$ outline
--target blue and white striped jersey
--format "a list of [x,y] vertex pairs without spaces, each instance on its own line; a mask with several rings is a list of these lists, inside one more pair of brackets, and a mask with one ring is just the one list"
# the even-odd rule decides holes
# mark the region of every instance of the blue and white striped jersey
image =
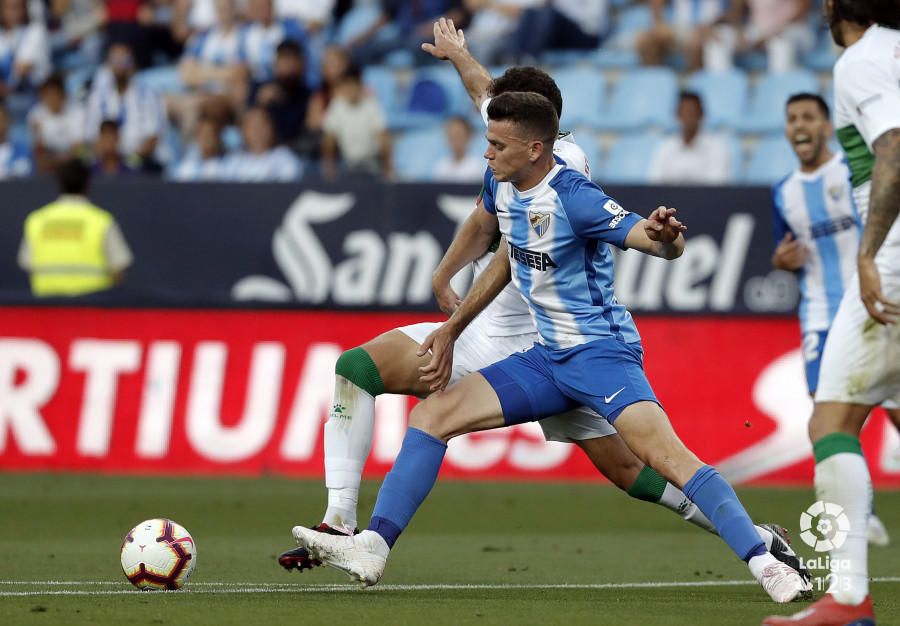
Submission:
[[252,80],[256,82],[263,82],[273,79],[273,70],[277,47],[282,41],[289,40],[302,44],[304,40],[304,34],[299,24],[292,20],[278,20],[267,26],[261,23],[254,22],[244,26],[241,32],[239,50],[239,56],[249,67]]
[[773,194],[773,227],[776,246],[788,231],[809,250],[809,258],[800,272],[801,299],[799,313],[803,333],[828,330],[836,313],[844,292],[856,269],[856,260],[861,230],[860,221],[851,191],[850,171],[842,153],[838,153],[815,172],[805,173],[798,169],[774,186]]
[[242,30],[236,26],[226,33],[216,26],[210,30],[193,35],[188,41],[185,47],[184,56],[198,61],[216,66],[222,66],[240,63],[244,62],[242,46]]
[[640,342],[639,335],[628,310],[616,301],[613,288],[614,262],[608,243],[624,249],[626,236],[641,218],[623,209],[599,187],[577,172],[557,164],[541,182],[531,189],[520,192],[510,183],[498,183],[489,169],[485,174],[483,203],[486,210],[497,215],[501,231],[507,238],[513,281],[525,298],[543,344],[555,349],[567,348],[603,338],[613,338],[628,343]]

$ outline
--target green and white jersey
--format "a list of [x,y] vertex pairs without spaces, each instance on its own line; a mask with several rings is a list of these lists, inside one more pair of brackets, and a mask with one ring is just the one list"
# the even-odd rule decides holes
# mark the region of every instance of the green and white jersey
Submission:
[[[871,147],[879,137],[889,130],[900,127],[900,31],[873,24],[859,41],[847,48],[834,66],[835,112],[835,123],[838,138],[846,155],[850,169],[855,201],[863,223],[867,218],[874,156]],[[891,257],[893,271],[900,271],[900,219],[891,229],[878,256],[880,267],[886,256]]]

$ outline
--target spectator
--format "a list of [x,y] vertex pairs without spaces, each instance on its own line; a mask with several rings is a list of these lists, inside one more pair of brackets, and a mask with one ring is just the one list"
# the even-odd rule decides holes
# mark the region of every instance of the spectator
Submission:
[[319,33],[330,23],[335,6],[335,0],[275,0],[275,13],[281,19],[297,20],[307,33]]
[[722,184],[730,182],[733,176],[731,160],[727,144],[719,137],[702,132],[703,108],[701,99],[698,94],[691,92],[682,92],[679,97],[677,117],[681,126],[680,133],[667,138],[657,148],[652,158],[649,175],[650,182],[660,184],[688,185],[693,184]]
[[450,117],[445,126],[450,154],[440,159],[435,167],[433,177],[435,181],[464,183],[471,182],[478,182],[484,178],[486,164],[484,159],[468,152],[472,136],[472,129],[464,117]]
[[542,51],[557,49],[574,49],[587,50],[597,48],[608,29],[608,0],[550,0],[540,6],[526,9],[523,13],[513,37],[514,52],[517,59],[532,62]]
[[462,0],[431,0],[427,2],[409,2],[409,0],[381,0],[381,14],[375,23],[351,41],[348,46],[351,50],[352,57],[357,64],[362,65],[380,62],[387,54],[399,50],[406,50],[412,53],[417,61],[426,61],[431,56],[419,54],[421,44],[431,40],[433,36],[433,22],[442,16],[452,19],[458,28],[465,26],[466,14],[462,7]]
[[273,5],[273,0],[248,0],[248,16],[250,23],[243,29],[240,47],[241,57],[248,67],[251,80],[256,86],[272,79],[276,48],[282,41],[291,41],[301,44],[306,39],[297,21],[290,19],[275,19]]
[[[735,54],[757,48],[766,49],[769,72],[784,72],[795,68],[798,54],[812,49],[815,44],[815,34],[806,19],[811,7],[811,0],[732,0],[727,21],[716,27],[704,47],[704,64],[708,70],[718,71],[730,69],[733,65]],[[749,11],[749,23],[744,25],[741,18]]]
[[92,140],[97,138],[101,123],[106,120],[116,120],[121,136],[120,151],[129,161],[138,164],[140,169],[147,171],[159,171],[161,162],[167,161],[168,155],[163,140],[166,129],[166,117],[162,101],[153,90],[134,79],[135,63],[130,47],[124,44],[115,44],[110,47],[107,57],[108,80],[97,78],[88,100],[86,119],[87,139]]
[[241,127],[245,149],[229,158],[225,167],[225,176],[227,180],[242,182],[289,182],[299,180],[302,176],[302,165],[297,157],[285,146],[276,146],[274,128],[270,116],[264,108],[254,107],[244,112]]
[[539,7],[543,0],[465,0],[465,9],[472,14],[472,20],[465,32],[467,45],[475,58],[486,65],[499,63],[504,55],[510,54],[508,41],[517,27],[523,11],[527,9]]
[[306,133],[307,108],[311,94],[302,78],[304,71],[304,58],[300,47],[296,42],[288,40],[281,43],[277,48],[274,65],[274,79],[259,88],[256,95],[256,104],[267,109],[273,121],[279,142],[293,146],[297,144]]
[[7,139],[10,122],[9,114],[5,106],[0,103],[0,180],[30,176],[32,167],[30,157],[26,146],[11,142]]
[[203,118],[197,123],[194,143],[188,148],[184,157],[177,165],[172,172],[172,179],[183,182],[190,181],[209,181],[220,180],[225,177],[225,153],[221,135],[221,128],[213,119]]
[[8,93],[40,85],[51,71],[50,52],[46,30],[42,23],[35,20],[29,21],[24,0],[0,0],[0,98],[5,97]]
[[121,143],[120,136],[120,127],[117,121],[110,119],[102,121],[93,147],[94,161],[92,170],[95,175],[108,178],[133,174],[137,171],[125,162],[121,154],[119,147]]
[[57,169],[57,177],[61,195],[56,201],[33,212],[26,218],[23,237],[18,254],[18,265],[30,274],[32,293],[37,297],[58,296],[76,296],[102,291],[121,283],[126,269],[132,262],[132,254],[114,218],[109,213],[90,203],[87,197],[90,179],[90,170],[79,159],[68,159]]
[[[152,65],[154,53],[160,52],[172,59],[178,58],[180,46],[173,37],[171,28],[158,19],[156,3],[152,0],[105,0],[105,9],[102,16],[105,27],[105,45],[107,50],[112,44],[126,44],[131,47],[138,67],[145,68]],[[164,17],[166,11],[160,11],[160,17]]]
[[182,133],[192,137],[195,123],[201,114],[214,117],[223,125],[231,121],[234,113],[244,107],[248,94],[248,75],[241,53],[241,26],[235,9],[234,0],[216,0],[217,24],[211,30],[194,35],[187,43],[184,55],[179,65],[179,71],[182,81],[189,89],[189,93],[174,97],[170,101],[170,107],[175,118],[179,120]]
[[713,25],[720,20],[724,11],[723,0],[673,0],[671,4],[673,10],[671,23],[667,23],[664,18],[664,10],[667,0],[649,0],[653,17],[653,25],[649,30],[639,34],[636,41],[637,51],[644,65],[662,65],[667,56],[675,52],[683,54],[689,71],[699,70],[703,64],[703,54],[704,44],[712,32]]
[[50,0],[51,22],[56,28],[55,32],[51,30],[51,45],[56,53],[58,49],[67,52],[78,51],[82,60],[87,64],[97,65],[102,61],[102,55],[103,39],[100,33],[101,21],[104,17],[103,12],[98,10],[98,2],[94,0]]
[[360,69],[353,65],[347,71],[326,113],[323,125],[322,162],[323,173],[327,179],[335,179],[337,172],[337,158],[339,153],[343,163],[344,170],[350,173],[381,175],[388,179],[393,178],[390,135],[387,130],[384,114],[376,98],[366,90],[362,83]]
[[39,103],[29,112],[28,121],[34,143],[33,150],[38,171],[43,172],[53,172],[68,157],[84,148],[85,138],[85,109],[77,103],[67,101],[64,83],[60,74],[54,74],[44,82],[39,91]]
[[311,133],[321,133],[327,109],[347,71],[350,65],[350,60],[348,55],[343,49],[336,46],[331,46],[326,49],[323,55],[321,66],[322,83],[320,87],[311,97],[308,108],[306,126]]

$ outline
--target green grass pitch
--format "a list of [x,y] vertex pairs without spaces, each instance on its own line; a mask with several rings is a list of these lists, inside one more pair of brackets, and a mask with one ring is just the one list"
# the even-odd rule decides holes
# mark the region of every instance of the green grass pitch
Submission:
[[[339,572],[323,568],[301,574],[283,572],[274,561],[277,554],[293,545],[291,526],[319,522],[326,494],[322,482],[279,479],[212,479],[148,478],[6,473],[0,476],[0,624],[289,624],[505,624],[757,625],[765,615],[798,611],[803,605],[775,606],[721,541],[696,529],[661,508],[629,499],[612,487],[587,484],[470,483],[440,482],[394,550],[382,582],[372,590],[359,591]],[[185,590],[172,593],[138,592],[125,581],[118,562],[120,541],[131,526],[150,517],[170,517],[189,529],[198,545],[198,567]],[[879,513],[894,537],[891,547],[870,549],[870,565],[879,626],[900,623],[900,492],[877,493]],[[741,489],[740,495],[756,521],[777,521],[796,532],[800,513],[813,501],[812,489]],[[369,514],[378,483],[365,483],[359,508]],[[806,557],[815,556],[804,546],[799,551]]]

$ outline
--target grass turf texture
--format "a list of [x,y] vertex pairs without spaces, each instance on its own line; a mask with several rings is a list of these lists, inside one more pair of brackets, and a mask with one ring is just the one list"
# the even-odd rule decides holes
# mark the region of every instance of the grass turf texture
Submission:
[[[325,568],[287,575],[274,561],[278,553],[294,545],[289,530],[294,523],[317,524],[324,506],[325,490],[320,481],[103,477],[83,475],[3,474],[0,483],[0,624],[275,624],[286,623],[381,624],[636,624],[645,626],[758,624],[767,614],[795,612],[804,605],[775,606],[721,541],[687,524],[659,507],[631,500],[612,487],[584,484],[439,483],[392,555],[382,584],[366,592],[346,587],[344,574]],[[170,517],[187,527],[198,544],[198,567],[184,592],[140,593],[125,581],[118,562],[121,539],[134,524],[151,517]],[[742,489],[739,494],[757,521],[777,521],[796,531],[799,515],[814,499],[811,490]],[[878,493],[878,510],[896,543],[869,551],[872,577],[897,577],[900,552],[900,492]],[[872,584],[880,625],[900,624],[900,578]],[[599,588],[602,584],[675,582],[687,583],[741,581],[717,586]],[[360,510],[370,512],[378,484],[366,483],[361,497]],[[46,591],[83,593],[92,595],[48,595]],[[591,588],[560,588],[562,584],[595,585]],[[431,585],[435,587],[405,590],[400,585]],[[801,546],[801,555],[813,557],[811,549]],[[68,581],[60,586],[35,581]],[[477,588],[439,588],[470,584]],[[38,595],[14,596],[21,592],[42,592]]]

